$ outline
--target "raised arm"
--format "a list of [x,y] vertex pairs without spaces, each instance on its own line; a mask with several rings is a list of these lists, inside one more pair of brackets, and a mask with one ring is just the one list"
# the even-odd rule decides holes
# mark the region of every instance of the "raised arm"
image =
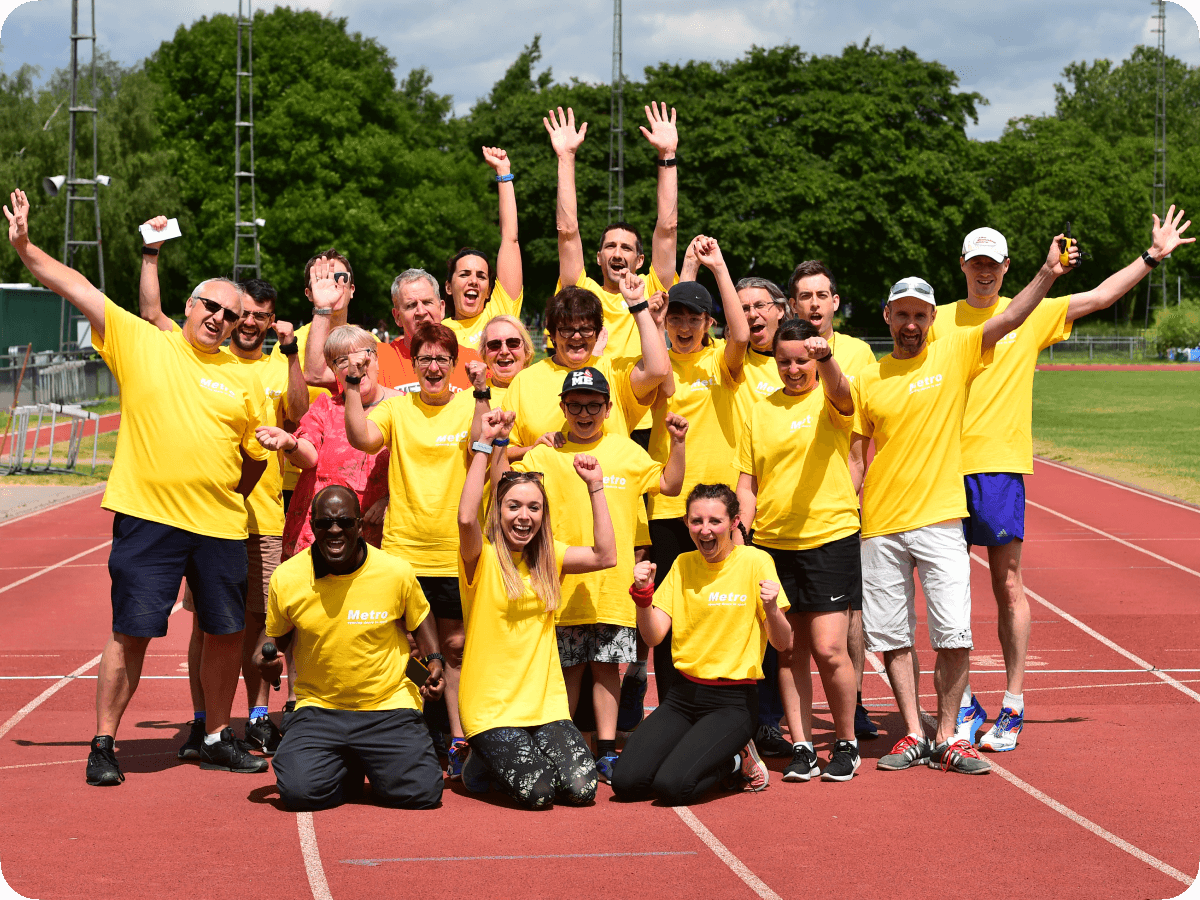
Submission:
[[727,367],[735,377],[741,373],[750,336],[748,321],[716,239],[706,238],[697,248],[698,260],[713,273],[716,279],[726,322],[726,340],[724,356]]
[[1020,326],[1028,317],[1046,295],[1057,278],[1068,270],[1078,258],[1078,245],[1072,245],[1068,267],[1063,266],[1060,260],[1061,251],[1058,242],[1065,235],[1059,234],[1052,241],[1046,259],[1036,275],[1009,304],[1004,311],[988,320],[983,327],[982,338],[982,347],[985,351],[991,349],[1003,337]]
[[659,482],[660,494],[671,497],[678,496],[681,492],[685,477],[685,445],[689,423],[683,416],[667,411],[664,424],[669,434],[670,443],[668,458],[664,466]]
[[[672,618],[663,610],[650,604],[644,605],[638,602],[636,615],[639,632],[647,645],[653,647],[661,643],[672,627]],[[635,564],[633,589],[642,592],[653,592],[656,565],[648,560],[644,560]]]
[[564,287],[575,284],[584,270],[583,247],[579,228],[575,176],[575,156],[585,137],[587,126],[586,121],[576,130],[573,109],[568,108],[566,114],[560,106],[556,111],[550,109],[548,117],[543,118],[544,125],[550,136],[553,148],[558,160],[558,179],[556,217],[561,283]]
[[362,403],[359,384],[351,382],[351,378],[361,379],[369,363],[365,360],[350,360],[346,382],[346,388],[344,394],[344,415],[346,432],[348,441],[355,449],[372,454],[378,453],[384,446],[384,437],[378,426],[368,418]]
[[[500,242],[496,266],[496,280],[514,301],[520,296],[523,286],[523,269],[518,234],[518,216],[514,185],[511,180],[498,182]],[[484,160],[495,171],[497,178],[511,175],[511,165],[506,150],[494,147],[482,147]]]
[[816,360],[820,383],[826,396],[837,410],[844,415],[849,416],[854,412],[853,392],[850,384],[833,355],[832,349],[824,338],[818,336],[806,339],[803,343],[808,358]]
[[[139,283],[139,313],[141,317],[163,331],[169,332],[173,330],[174,323],[162,313],[160,287],[158,273],[159,253],[142,253]],[[166,216],[157,216],[144,223],[156,231],[161,231],[166,228],[168,220]],[[164,241],[146,243],[145,247],[159,252]]]
[[641,401],[652,393],[671,375],[671,365],[661,328],[656,321],[650,307],[649,301],[645,299],[645,280],[628,269],[624,274],[620,287],[622,295],[638,329],[642,355],[630,372],[630,383],[636,397]]
[[[1066,317],[1067,321],[1072,321],[1110,306],[1135,286],[1153,268],[1140,256],[1127,266],[1110,276],[1094,289],[1071,296]],[[1194,242],[1195,238],[1183,238],[1182,234],[1191,224],[1190,220],[1181,224],[1185,211],[1176,212],[1173,204],[1161,224],[1157,215],[1153,215],[1152,244],[1147,253],[1155,260],[1160,262],[1180,245]]]
[[[285,354],[288,365],[288,383],[285,399],[285,415],[289,423],[297,424],[308,410],[310,403],[309,389],[305,379],[298,352]],[[279,347],[294,347],[297,342],[295,337],[293,324],[276,319],[271,326],[277,332]]]
[[[473,580],[483,545],[483,536],[479,521],[479,513],[488,481],[488,470],[491,455],[480,451],[473,451],[460,499],[458,510],[459,551],[467,580]],[[488,412],[483,418],[479,442],[490,445],[504,431],[511,428],[515,415],[509,411],[499,409]]]
[[615,536],[604,492],[603,475],[599,462],[592,456],[578,453],[574,458],[573,463],[576,472],[585,483],[589,491],[593,523],[594,543],[592,547],[571,546],[566,551],[563,564],[563,574],[579,574],[611,568],[617,564],[617,552]]
[[[314,306],[314,313],[306,341],[303,369],[307,385],[333,390],[336,386],[336,378],[325,361],[324,346],[330,331],[330,319],[348,306],[351,295],[348,281],[335,278],[334,263],[327,259],[318,259],[310,269],[310,283],[305,289]],[[317,310],[328,310],[328,313],[318,313]]]
[[640,125],[640,131],[657,152],[658,164],[657,197],[657,217],[652,243],[652,264],[656,274],[664,285],[670,286],[674,279],[676,264],[678,216],[678,176],[675,162],[678,140],[675,108],[668,109],[664,102],[656,106],[653,102],[644,109],[650,128]]
[[[485,398],[477,398],[474,405],[472,418],[469,431],[469,440],[473,442],[479,439],[481,432],[482,418],[490,409],[490,401]],[[487,369],[485,364],[478,360],[470,360],[466,366],[467,374],[475,391],[483,391],[488,389],[487,380]],[[503,452],[498,455],[505,455]]]
[[42,284],[65,299],[79,310],[88,320],[95,335],[103,341],[105,321],[105,296],[79,272],[54,259],[29,241],[28,228],[30,206],[25,193],[18,189],[10,194],[11,209],[6,205],[3,211],[9,223],[9,240],[30,273]]
[[696,281],[700,265],[698,257],[698,248],[701,242],[708,240],[706,235],[696,235],[688,245],[680,271],[680,281]]

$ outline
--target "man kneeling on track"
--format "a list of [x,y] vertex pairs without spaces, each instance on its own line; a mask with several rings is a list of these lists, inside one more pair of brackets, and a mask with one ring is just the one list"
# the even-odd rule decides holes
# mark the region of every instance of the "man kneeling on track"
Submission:
[[[425,809],[439,805],[443,787],[442,771],[429,733],[421,719],[422,699],[438,699],[444,686],[437,634],[428,605],[410,564],[367,545],[361,536],[361,511],[354,491],[336,484],[318,491],[311,506],[314,545],[279,565],[271,579],[265,635],[282,651],[292,646],[297,676],[297,709],[273,761],[282,802],[293,812],[335,807],[359,792],[365,773],[376,801],[390,807]],[[430,671],[420,687],[405,675],[410,656],[403,628],[411,631]],[[266,680],[277,684],[283,669],[282,654],[266,660],[260,650],[254,661]]]

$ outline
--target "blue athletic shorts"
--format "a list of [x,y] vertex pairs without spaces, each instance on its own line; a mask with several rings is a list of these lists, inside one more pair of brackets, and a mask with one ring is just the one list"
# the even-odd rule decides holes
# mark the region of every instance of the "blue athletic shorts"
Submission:
[[1025,492],[1022,474],[1009,473],[982,473],[964,476],[968,511],[968,517],[963,519],[964,536],[969,546],[1000,546],[1017,539],[1024,540]]
[[113,541],[108,564],[110,574],[114,632],[134,637],[161,637],[166,635],[169,615],[179,593],[181,580],[185,577],[192,592],[201,631],[215,635],[232,634],[243,630],[248,571],[246,541],[210,537],[117,512],[113,524]]

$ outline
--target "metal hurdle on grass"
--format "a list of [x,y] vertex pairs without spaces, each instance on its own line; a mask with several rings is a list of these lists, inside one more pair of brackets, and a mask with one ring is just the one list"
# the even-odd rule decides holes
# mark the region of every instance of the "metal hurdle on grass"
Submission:
[[[99,414],[85,411],[80,407],[50,403],[15,408],[12,412],[12,434],[6,463],[0,463],[6,475],[20,472],[39,473],[76,473],[78,457],[87,421],[94,421],[91,474],[95,474],[98,446]],[[66,419],[70,426],[66,457],[63,465],[55,465],[53,446],[55,430],[61,419]],[[48,415],[50,432],[44,464],[38,462],[39,443],[44,420]],[[36,424],[30,424],[36,413]]]

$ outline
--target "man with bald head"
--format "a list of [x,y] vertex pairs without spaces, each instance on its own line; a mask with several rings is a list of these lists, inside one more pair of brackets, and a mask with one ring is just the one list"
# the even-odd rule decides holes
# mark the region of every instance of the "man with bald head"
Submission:
[[[295,666],[297,706],[273,761],[282,802],[292,811],[328,809],[358,794],[365,774],[376,802],[395,808],[424,809],[440,804],[443,784],[442,770],[421,713],[422,701],[440,698],[444,685],[437,633],[429,607],[412,567],[401,559],[369,546],[361,536],[361,511],[354,491],[334,484],[316,493],[310,510],[314,544],[277,567],[270,582],[266,628],[258,643],[271,639],[280,651],[292,649]],[[405,630],[411,632],[429,670],[416,684],[407,675],[410,659]],[[265,659],[260,651],[254,659],[265,680],[278,683],[283,670],[283,656]]]

